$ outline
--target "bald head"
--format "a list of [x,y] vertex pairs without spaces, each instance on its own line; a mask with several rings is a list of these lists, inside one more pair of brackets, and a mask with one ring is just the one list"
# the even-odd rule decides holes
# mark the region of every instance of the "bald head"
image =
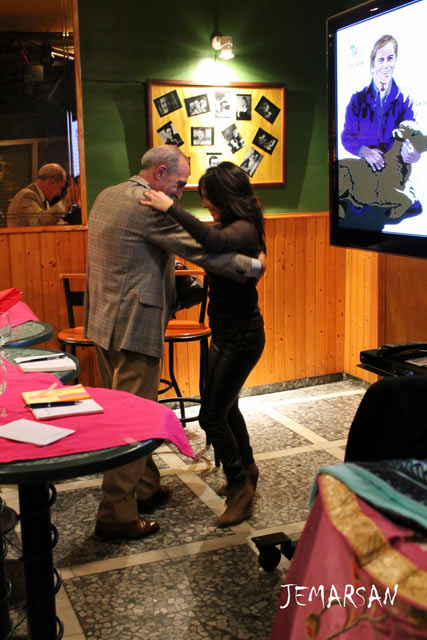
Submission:
[[61,165],[54,163],[49,163],[44,165],[39,169],[36,181],[36,183],[48,201],[49,201],[60,194],[66,182],[66,173],[64,169]]
[[38,172],[37,179],[43,180],[52,179],[56,180],[58,182],[62,181],[66,177],[66,173],[64,169],[61,165],[54,163],[49,163],[44,165],[40,168]]

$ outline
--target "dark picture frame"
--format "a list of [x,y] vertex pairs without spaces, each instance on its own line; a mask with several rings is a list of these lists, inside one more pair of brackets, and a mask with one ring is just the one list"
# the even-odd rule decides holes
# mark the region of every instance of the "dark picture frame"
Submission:
[[184,98],[185,107],[186,107],[187,116],[190,117],[210,112],[210,107],[208,98],[207,94],[202,94],[197,96],[186,98]]
[[244,94],[236,94],[236,120],[252,120],[252,96],[246,93]]
[[179,98],[176,90],[172,90],[160,96],[154,100],[159,116],[163,117],[176,110],[182,108],[182,105]]
[[213,146],[215,139],[215,131],[214,127],[191,127],[191,146]]
[[250,177],[253,177],[255,172],[263,159],[263,155],[258,151],[251,147],[247,153],[240,166]]
[[168,121],[168,122],[158,129],[157,130],[162,140],[163,144],[169,144],[173,145],[180,146],[184,144],[183,140],[176,129],[172,121]]
[[255,111],[261,115],[264,119],[271,123],[275,123],[274,122],[280,112],[280,108],[275,104],[264,96],[263,95],[255,107]]
[[[224,85],[209,84],[179,80],[151,80],[147,81],[147,138],[149,147],[166,143],[177,144],[191,161],[191,170],[186,190],[196,190],[200,178],[209,167],[220,161],[231,161],[247,172],[254,187],[283,187],[286,183],[286,85],[281,83],[267,83],[231,82]],[[165,100],[159,101],[167,95],[169,101],[164,114]]]
[[260,127],[257,132],[252,142],[252,143],[271,155],[272,154],[277,143],[278,139]]
[[222,153],[212,152],[207,152],[206,155],[206,169],[216,166],[221,162],[222,162]]

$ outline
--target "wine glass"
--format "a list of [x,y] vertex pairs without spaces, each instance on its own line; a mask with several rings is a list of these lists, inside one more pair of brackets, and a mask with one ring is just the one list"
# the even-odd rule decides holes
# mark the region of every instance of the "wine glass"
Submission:
[[[7,384],[6,371],[3,358],[2,358],[0,353],[0,396],[6,389]],[[0,406],[0,417],[3,417],[7,416],[7,410],[4,408]]]
[[2,345],[6,344],[10,340],[11,334],[11,328],[10,323],[9,316],[7,312],[0,312],[0,350]]

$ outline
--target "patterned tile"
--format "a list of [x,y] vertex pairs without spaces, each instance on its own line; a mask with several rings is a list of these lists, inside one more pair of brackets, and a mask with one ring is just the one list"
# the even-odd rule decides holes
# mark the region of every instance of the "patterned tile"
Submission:
[[[249,521],[254,528],[262,528],[295,522],[304,521],[308,515],[308,500],[312,484],[316,473],[319,467],[338,463],[337,459],[324,451],[316,451],[292,456],[257,462],[260,472],[256,494],[253,514]],[[225,479],[222,469],[216,473],[211,473],[204,471],[199,473],[200,477],[216,491]]]
[[266,573],[259,570],[257,556],[245,545],[173,560],[165,560],[152,565],[146,565],[66,580],[65,588],[88,640],[135,640],[148,638],[154,640],[268,640],[280,593],[280,578],[274,573]]
[[281,413],[315,432],[328,440],[333,440],[347,438],[349,429],[354,416],[361,400],[361,395],[358,394],[331,399],[317,400],[310,402],[276,406],[275,409]]
[[93,535],[96,514],[102,491],[97,488],[75,490],[59,493],[52,511],[52,521],[58,529],[60,538],[55,551],[55,562],[58,567],[68,566],[170,547],[232,534],[232,530],[226,529],[222,530],[215,527],[215,517],[211,510],[202,502],[195,495],[177,476],[162,477],[173,492],[167,503],[149,514],[148,518],[160,520],[160,531],[154,535],[137,541],[104,541]]
[[[309,445],[311,443],[301,436],[296,434],[258,408],[248,407],[245,404],[246,399],[243,399],[241,408],[246,422],[253,449],[257,453],[262,453],[292,448]],[[195,453],[199,452],[205,448],[206,442],[205,433],[200,427],[198,422],[194,422],[191,427],[187,428],[186,433]],[[205,459],[211,461],[215,458],[211,447],[204,455]],[[192,463],[191,459],[179,453],[176,448],[171,445],[178,454],[180,458],[188,464]]]

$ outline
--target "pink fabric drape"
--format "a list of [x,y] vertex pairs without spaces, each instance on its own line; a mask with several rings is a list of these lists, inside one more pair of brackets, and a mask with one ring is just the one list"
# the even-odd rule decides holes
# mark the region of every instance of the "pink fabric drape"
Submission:
[[31,320],[35,321],[40,320],[31,310],[26,303],[20,301],[15,304],[6,311],[9,315],[10,322],[11,328],[24,323]]
[[[311,510],[284,583],[270,640],[382,640],[427,639],[427,579],[424,586],[425,607],[416,602],[412,602],[398,591],[393,603],[384,605],[385,587],[377,577],[362,568],[350,543],[331,522],[322,494],[322,486],[320,481],[319,491]],[[392,549],[398,551],[403,563],[408,559],[423,571],[427,571],[427,552],[421,545],[407,539],[413,535],[412,531],[398,526],[379,513],[362,500],[357,498],[362,516],[368,517],[380,531]],[[343,595],[351,596],[354,607],[348,597],[343,607]],[[422,599],[422,573],[421,586],[417,593]],[[382,605],[375,600],[377,592]],[[374,597],[369,608],[369,598]],[[323,598],[319,588],[323,586]],[[341,605],[335,597],[341,598]],[[390,588],[390,596],[395,594]],[[403,583],[399,587],[403,592]],[[391,566],[390,572],[396,568]]]
[[[153,438],[168,440],[174,443],[182,453],[190,457],[195,457],[191,446],[179,420],[170,409],[158,403],[143,399],[127,392],[98,388],[85,387],[93,399],[103,407],[104,413],[98,414],[56,418],[47,422],[57,426],[74,429],[75,433],[50,445],[42,447],[30,444],[19,443],[0,438],[0,463],[66,455],[112,447]],[[62,386],[56,377],[48,373],[24,373],[17,367],[5,362],[8,382],[6,391],[0,396],[0,405],[8,409],[8,416],[0,419],[0,437],[1,435],[1,425],[22,418],[34,420],[31,411],[24,407],[24,402],[21,395],[22,391],[31,391],[45,389],[55,382],[58,386]]]

